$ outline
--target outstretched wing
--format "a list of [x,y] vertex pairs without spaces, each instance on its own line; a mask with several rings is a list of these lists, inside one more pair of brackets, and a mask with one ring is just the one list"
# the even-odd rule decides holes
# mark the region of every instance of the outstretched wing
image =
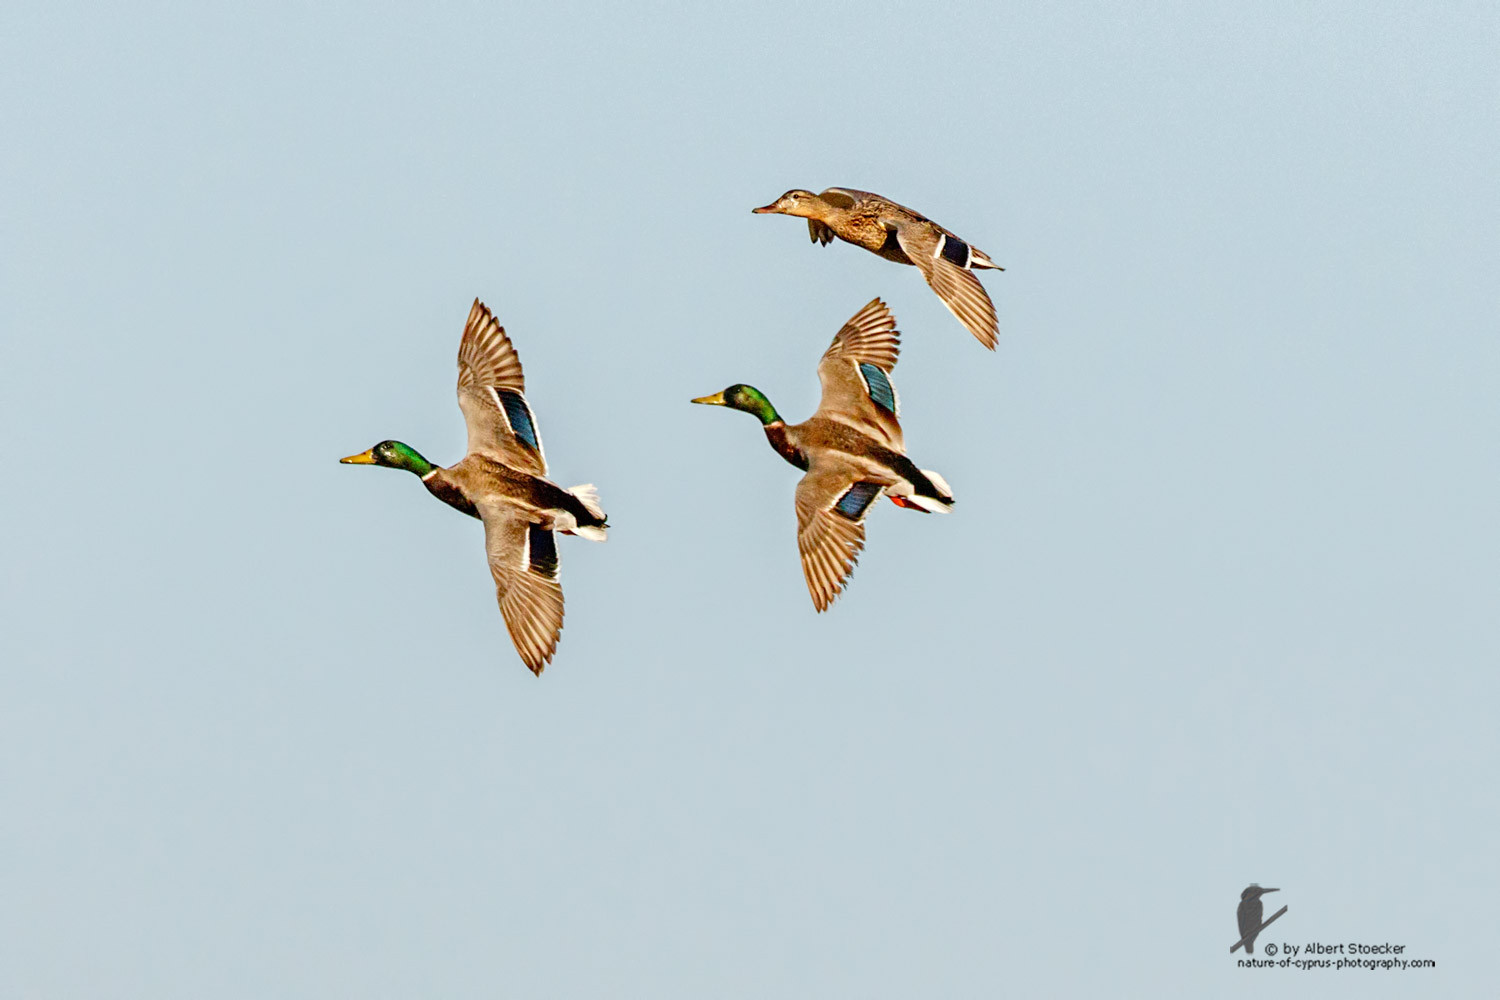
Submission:
[[546,464],[539,432],[524,394],[524,376],[517,352],[504,330],[485,305],[476,298],[466,325],[458,356],[458,399],[468,430],[468,453],[485,455],[513,468],[538,475],[546,475]]
[[825,611],[842,590],[856,563],[865,539],[863,520],[869,508],[883,488],[881,484],[862,480],[862,471],[851,463],[825,459],[814,463],[812,468],[800,481],[794,494],[798,528],[798,546],[805,577],[814,605],[819,612]]
[[883,301],[877,297],[854,315],[840,330],[819,363],[818,372],[822,387],[822,396],[817,415],[852,426],[897,452],[904,450],[903,437],[898,419],[900,402],[889,376],[899,354],[899,335],[893,315]]
[[885,201],[882,197],[871,192],[839,187],[830,187],[821,192],[818,197],[828,203],[842,209],[852,209],[860,202],[873,203],[879,203]]
[[945,231],[934,231],[920,222],[899,221],[891,223],[902,251],[922,272],[927,281],[946,306],[983,345],[994,351],[998,336],[998,321],[992,301],[972,270],[973,252],[967,243]]
[[491,500],[478,505],[485,528],[488,561],[496,587],[498,603],[517,652],[530,671],[539,675],[554,655],[563,623],[564,607],[554,533],[545,527],[529,522],[520,510],[504,502]]

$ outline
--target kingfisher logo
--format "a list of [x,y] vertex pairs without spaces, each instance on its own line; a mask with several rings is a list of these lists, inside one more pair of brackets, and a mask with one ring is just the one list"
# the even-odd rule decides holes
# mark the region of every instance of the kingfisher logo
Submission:
[[1230,948],[1231,955],[1243,948],[1244,955],[1234,960],[1236,967],[1248,969],[1344,970],[1351,969],[1399,971],[1436,968],[1435,960],[1408,958],[1406,944],[1385,941],[1367,942],[1353,941],[1331,942],[1318,940],[1286,941],[1285,936],[1263,942],[1260,955],[1256,954],[1257,940],[1268,927],[1289,911],[1285,904],[1268,918],[1264,918],[1265,906],[1262,896],[1281,891],[1252,884],[1242,891],[1235,915],[1239,938]]
[[1247,955],[1253,955],[1255,951],[1255,940],[1264,929],[1287,912],[1288,907],[1284,905],[1268,919],[1263,920],[1264,906],[1261,898],[1264,894],[1281,891],[1275,888],[1263,888],[1256,884],[1252,884],[1243,890],[1236,914],[1240,938],[1230,949],[1231,954],[1243,947]]

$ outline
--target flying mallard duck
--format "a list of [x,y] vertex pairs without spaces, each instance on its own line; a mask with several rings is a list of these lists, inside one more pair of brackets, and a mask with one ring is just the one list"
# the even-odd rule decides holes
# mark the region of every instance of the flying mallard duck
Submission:
[[818,612],[826,610],[844,586],[864,545],[864,519],[872,502],[883,492],[899,506],[931,512],[947,512],[954,502],[949,486],[938,473],[919,469],[905,456],[896,392],[888,376],[899,354],[899,333],[888,307],[878,297],[858,312],[840,330],[817,366],[823,393],[818,411],[804,423],[788,426],[760,390],[738,383],[714,395],[693,399],[694,403],[726,406],[752,414],[761,420],[768,442],[786,461],[806,471],[795,492],[799,552],[808,587]]
[[915,264],[946,306],[984,346],[994,351],[999,328],[993,303],[972,271],[976,269],[1001,269],[988,256],[925,216],[874,193],[844,188],[829,188],[817,195],[802,189],[790,190],[770,205],[752,209],[755,214],[781,214],[806,218],[812,241],[826,246],[835,236],[900,264]]
[[462,460],[448,468],[435,466],[403,442],[387,440],[362,453],[339,460],[345,464],[366,464],[401,469],[417,474],[433,496],[484,523],[488,558],[501,611],[518,653],[531,671],[538,676],[554,654],[563,622],[564,608],[554,530],[598,541],[606,540],[606,518],[592,484],[564,490],[547,479],[542,443],[524,393],[524,372],[513,344],[486,306],[475,299],[459,349],[457,396],[468,430],[467,452]]

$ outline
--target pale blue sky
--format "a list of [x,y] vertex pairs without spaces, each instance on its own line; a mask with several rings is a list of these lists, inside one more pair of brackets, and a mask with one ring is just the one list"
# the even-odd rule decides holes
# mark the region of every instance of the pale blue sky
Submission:
[[[1498,16],[1492,4],[797,5],[364,7],[12,5],[0,17],[0,415],[6,434],[0,996],[27,998],[1210,996],[1471,996],[1493,994],[1500,551]],[[463,451],[453,356],[473,296],[493,307],[517,343],[556,478],[598,484],[614,528],[607,546],[563,540],[568,622],[557,659],[539,682],[515,657],[494,602],[479,529],[398,473],[339,467],[336,458],[394,436],[447,463]],[[817,404],[816,360],[841,322],[876,294],[890,302],[906,338],[896,381],[912,457],[947,476],[960,502],[944,519],[877,507],[854,583],[828,615],[814,615],[795,556],[792,471],[745,416],[691,407],[687,399],[746,380],[799,421]],[[789,187],[877,189],[932,215],[1009,268],[985,278],[1002,316],[999,352],[983,352],[911,270],[843,245],[812,247],[801,222],[749,214]],[[1281,887],[1275,940],[1394,941],[1440,965],[1429,973],[1249,971],[1233,967],[1234,906],[1249,881]]]

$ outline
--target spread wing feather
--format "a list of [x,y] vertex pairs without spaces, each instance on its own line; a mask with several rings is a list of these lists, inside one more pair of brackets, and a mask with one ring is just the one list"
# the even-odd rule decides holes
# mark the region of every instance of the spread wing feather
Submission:
[[817,415],[842,422],[859,430],[897,452],[905,449],[898,418],[899,402],[889,376],[898,359],[900,335],[893,316],[884,302],[877,297],[854,315],[839,331],[820,361],[818,370],[823,392]]
[[[937,235],[916,223],[898,222],[893,225],[901,249],[922,272],[927,281],[946,306],[983,345],[994,350],[998,337],[998,320],[993,304],[983,286],[966,264],[956,263],[942,252],[947,243],[946,234]],[[969,256],[965,245],[965,259]]]
[[861,471],[853,464],[826,459],[816,462],[799,483],[795,493],[799,552],[808,588],[816,609],[821,612],[827,609],[842,590],[856,563],[865,541],[864,517],[879,491],[879,484],[861,482]]
[[483,454],[518,470],[538,475],[546,475],[546,460],[536,423],[525,398],[524,374],[516,350],[503,328],[485,305],[476,298],[466,324],[458,356],[458,401],[468,427],[468,454]]
[[522,512],[503,501],[492,500],[478,504],[485,527],[487,556],[496,587],[497,601],[518,655],[533,673],[540,674],[555,652],[563,622],[564,612],[563,594],[557,572],[556,551],[550,536],[539,544],[547,551],[532,552],[532,532],[547,530],[529,522]]

